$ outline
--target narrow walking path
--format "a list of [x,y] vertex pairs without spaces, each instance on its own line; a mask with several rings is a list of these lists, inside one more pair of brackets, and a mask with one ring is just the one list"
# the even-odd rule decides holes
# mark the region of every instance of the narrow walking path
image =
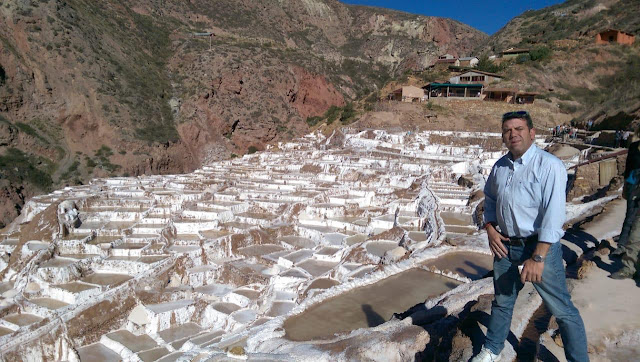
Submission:
[[[633,280],[614,280],[607,277],[619,267],[619,259],[612,259],[604,252],[589,252],[599,247],[603,240],[609,240],[620,233],[626,210],[626,200],[616,199],[607,204],[602,212],[591,220],[567,231],[563,243],[569,250],[585,254],[586,263],[591,264],[592,268],[587,271],[582,279],[570,281],[572,285],[572,300],[581,313],[586,329],[591,361],[621,361],[632,360],[640,355],[640,313],[636,310],[640,299],[640,286]],[[564,351],[551,337],[548,332],[543,335],[541,349],[553,356],[538,355],[538,358],[565,361]],[[536,323],[533,319],[530,323]]]

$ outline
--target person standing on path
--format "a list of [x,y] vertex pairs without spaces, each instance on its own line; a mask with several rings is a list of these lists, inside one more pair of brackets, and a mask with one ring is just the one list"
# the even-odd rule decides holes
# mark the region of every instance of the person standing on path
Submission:
[[629,147],[631,141],[630,138],[631,133],[630,130],[627,129],[623,134],[622,136],[623,144],[624,147]]
[[[625,166],[623,196],[627,201],[627,210],[620,235],[618,239],[617,249],[611,254],[616,255],[621,255],[623,267],[618,271],[609,276],[614,279],[620,279],[633,278],[638,269],[638,261],[640,250],[640,212],[637,211],[640,207],[640,140],[630,144]],[[636,137],[640,137],[640,126],[636,131]]]
[[615,143],[614,147],[617,148],[619,148],[621,143],[622,137],[622,131],[618,130],[616,130],[615,133]]
[[[634,200],[634,195],[632,195],[635,185],[630,183],[631,179],[629,179],[633,170],[640,169],[640,142],[637,141],[630,144],[625,165],[625,170],[623,174],[624,180],[624,184],[622,196],[627,200],[627,207],[623,224],[620,234],[617,241],[617,249],[611,255],[618,256],[625,254],[625,247],[628,243],[630,232],[636,216],[637,212],[640,207],[640,200]],[[640,126],[636,131],[636,137],[640,137]]]
[[494,256],[494,295],[485,343],[478,355],[473,358],[472,362],[498,361],[510,328],[513,311],[517,296],[526,282],[532,282],[546,306],[557,319],[567,361],[588,361],[586,333],[581,316],[572,302],[567,287],[560,240],[564,233],[562,227],[565,220],[565,195],[567,172],[561,160],[533,145],[535,134],[531,117],[526,111],[504,113],[502,120],[502,138],[509,152],[495,163],[484,188],[485,197],[484,212],[485,224],[490,248]]

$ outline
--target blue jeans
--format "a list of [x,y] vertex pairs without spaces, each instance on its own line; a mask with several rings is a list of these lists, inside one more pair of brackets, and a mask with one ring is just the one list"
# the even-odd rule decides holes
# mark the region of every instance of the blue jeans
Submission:
[[[557,319],[564,347],[565,354],[568,361],[588,361],[586,333],[583,322],[576,307],[572,303],[567,287],[563,262],[561,244],[558,242],[551,245],[545,260],[545,264],[542,276],[542,282],[533,284],[546,306]],[[529,243],[524,246],[515,246],[505,245],[508,251],[508,256],[501,259],[494,258],[494,283],[495,295],[491,310],[491,315],[486,338],[485,347],[498,355],[502,350],[510,329],[512,315],[517,296],[523,286],[518,268],[524,261],[530,258],[535,248],[535,243]]]

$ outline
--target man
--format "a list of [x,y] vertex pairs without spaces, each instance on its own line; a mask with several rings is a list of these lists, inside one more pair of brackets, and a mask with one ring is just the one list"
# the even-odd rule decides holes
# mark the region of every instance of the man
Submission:
[[[618,248],[612,254],[622,256],[622,268],[618,271],[609,276],[614,279],[634,278],[638,269],[640,249],[640,161],[640,140],[630,144],[627,156],[624,174],[625,182],[623,190],[623,197],[627,199],[627,210],[620,235],[618,239]],[[640,127],[636,131],[636,136],[640,136]],[[640,280],[640,274],[637,279]]]
[[[640,187],[640,181],[634,177],[630,177],[635,170],[640,169],[640,142],[637,141],[630,144],[626,160],[625,170],[623,174],[624,184],[622,196],[627,200],[627,207],[621,231],[617,241],[617,249],[610,254],[613,256],[621,256],[625,254],[625,247],[629,241],[630,233],[640,206],[640,200],[638,197],[638,187]],[[624,268],[611,276],[614,279],[624,278],[633,276],[633,273],[627,273],[635,270],[635,264],[632,268]],[[636,234],[636,242],[640,242],[640,234]],[[640,245],[636,245],[638,249],[635,253],[640,252]],[[640,136],[640,126],[636,132]],[[640,233],[640,229],[636,232]]]
[[504,113],[502,120],[502,138],[509,152],[495,163],[484,189],[485,196],[484,215],[490,248],[494,256],[494,286],[495,294],[485,344],[481,351],[472,361],[498,361],[510,328],[513,309],[518,294],[525,282],[532,282],[548,309],[556,316],[564,346],[565,354],[568,361],[588,361],[586,335],[582,319],[571,301],[566,282],[560,240],[564,233],[562,228],[565,218],[565,192],[567,177],[566,169],[559,159],[533,145],[535,133],[530,115],[524,111]]

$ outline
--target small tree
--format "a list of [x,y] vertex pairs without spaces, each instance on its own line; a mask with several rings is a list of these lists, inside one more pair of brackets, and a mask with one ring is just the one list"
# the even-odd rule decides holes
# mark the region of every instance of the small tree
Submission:
[[504,66],[498,65],[493,62],[487,55],[482,55],[479,59],[479,61],[477,65],[476,64],[476,69],[482,71],[494,73],[496,73],[504,69]]
[[340,117],[340,122],[343,124],[348,124],[351,119],[355,117],[356,113],[351,102],[349,102],[343,109],[342,113]]

